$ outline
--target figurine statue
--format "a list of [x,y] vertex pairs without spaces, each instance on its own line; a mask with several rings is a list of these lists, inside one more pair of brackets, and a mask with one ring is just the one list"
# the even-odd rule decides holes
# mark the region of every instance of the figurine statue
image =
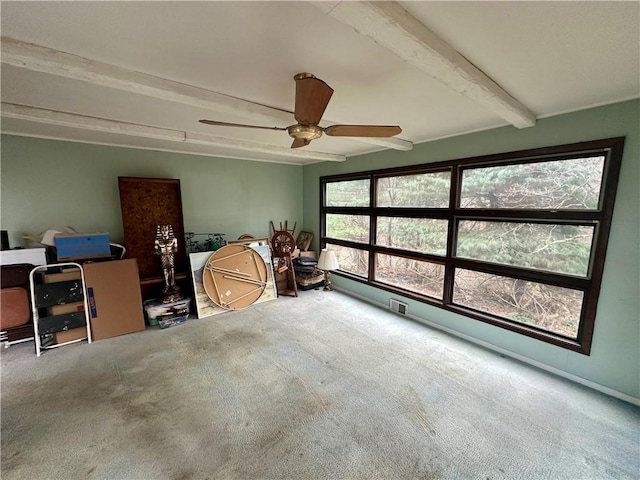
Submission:
[[165,303],[175,302],[184,298],[175,282],[175,259],[174,255],[178,250],[178,244],[171,224],[165,224],[161,225],[157,225],[156,238],[154,243],[155,253],[161,255],[161,259],[165,285],[163,289],[163,295],[162,302]]

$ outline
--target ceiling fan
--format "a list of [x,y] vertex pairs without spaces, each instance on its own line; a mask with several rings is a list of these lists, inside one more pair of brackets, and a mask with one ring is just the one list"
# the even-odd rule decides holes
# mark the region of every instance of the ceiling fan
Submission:
[[322,128],[318,125],[334,91],[330,86],[310,73],[300,73],[294,76],[296,83],[295,109],[294,116],[298,123],[287,127],[271,127],[222,122],[202,119],[200,123],[211,125],[287,131],[294,140],[291,148],[298,148],[308,145],[311,141],[320,137],[323,133],[329,136],[356,137],[389,137],[399,134],[403,130],[398,126],[354,125],[334,125]]

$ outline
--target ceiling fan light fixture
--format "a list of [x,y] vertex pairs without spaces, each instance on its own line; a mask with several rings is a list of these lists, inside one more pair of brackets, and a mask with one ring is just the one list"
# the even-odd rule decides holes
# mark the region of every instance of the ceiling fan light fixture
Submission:
[[322,135],[323,131],[320,127],[313,125],[303,125],[297,124],[288,127],[287,129],[288,133],[292,138],[310,141],[318,138]]
[[303,73],[299,73],[294,76],[294,80],[301,80],[307,78],[316,78],[315,75],[312,74],[307,72],[301,72]]
[[306,146],[313,140],[320,138],[323,134],[333,137],[390,137],[398,134],[403,130],[398,126],[360,125],[333,125],[325,128],[318,126],[334,91],[327,83],[308,72],[303,72],[295,75],[296,88],[294,118],[299,123],[286,127],[270,127],[223,122],[212,120],[200,120],[201,123],[216,126],[225,126],[277,130],[286,130],[290,137],[294,138],[291,148],[298,148]]

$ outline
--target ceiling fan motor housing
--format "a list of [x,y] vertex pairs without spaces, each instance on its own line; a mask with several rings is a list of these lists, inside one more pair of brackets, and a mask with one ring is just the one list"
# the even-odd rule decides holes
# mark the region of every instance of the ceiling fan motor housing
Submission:
[[310,141],[319,138],[323,132],[322,128],[315,125],[305,125],[297,124],[291,126],[287,128],[288,134],[293,138]]

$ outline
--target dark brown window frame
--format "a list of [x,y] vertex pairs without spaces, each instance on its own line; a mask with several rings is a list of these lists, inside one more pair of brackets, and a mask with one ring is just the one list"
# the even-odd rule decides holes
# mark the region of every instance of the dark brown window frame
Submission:
[[[590,354],[598,302],[625,138],[619,137],[599,140],[424,164],[320,177],[320,242],[323,249],[327,243],[368,251],[368,274],[366,278],[344,271],[334,272],[340,276],[475,319],[586,355]],[[604,154],[605,160],[598,210],[545,210],[459,208],[463,168],[501,166],[578,158]],[[596,225],[592,246],[590,276],[580,277],[455,257],[457,223],[465,219],[586,225]],[[580,290],[584,293],[577,338],[570,338],[539,328],[516,322],[452,303],[455,268],[461,268]],[[451,171],[450,204],[448,208],[375,207],[377,179],[384,177],[438,172]],[[417,217],[447,219],[449,225],[446,256],[440,256],[375,245],[377,216]],[[374,280],[375,253],[389,254],[445,265],[444,296],[443,301]],[[367,215],[370,219],[369,243],[359,243],[327,237],[325,220],[328,213]],[[326,184],[367,178],[370,182],[370,202],[368,207],[331,207],[325,205]]]

